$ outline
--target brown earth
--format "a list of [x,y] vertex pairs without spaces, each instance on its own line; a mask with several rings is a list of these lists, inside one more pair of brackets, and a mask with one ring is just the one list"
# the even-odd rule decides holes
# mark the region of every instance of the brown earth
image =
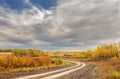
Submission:
[[86,64],[88,65],[82,69],[81,69],[70,74],[63,76],[65,77],[57,78],[60,79],[99,79],[100,75],[99,74],[99,67],[95,65],[90,64]]

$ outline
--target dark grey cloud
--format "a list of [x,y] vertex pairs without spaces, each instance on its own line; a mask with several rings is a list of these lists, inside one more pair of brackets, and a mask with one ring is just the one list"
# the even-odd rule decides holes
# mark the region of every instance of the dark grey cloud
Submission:
[[68,49],[88,49],[93,48],[98,45],[104,44],[105,43],[109,43],[116,42],[120,40],[120,31],[119,33],[120,27],[119,28],[120,22],[120,1],[118,0],[68,0],[60,0],[57,7],[49,11],[44,10],[41,10],[36,7],[32,5],[33,9],[29,9],[23,10],[23,12],[18,14],[14,11],[8,9],[2,8],[0,8],[0,47],[15,47],[15,46],[23,48],[40,48],[46,50]]

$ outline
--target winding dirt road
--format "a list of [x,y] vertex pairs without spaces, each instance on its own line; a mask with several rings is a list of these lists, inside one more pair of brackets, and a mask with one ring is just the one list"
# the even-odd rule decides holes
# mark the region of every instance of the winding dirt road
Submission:
[[13,78],[16,79],[56,79],[61,77],[65,75],[71,74],[73,72],[81,69],[85,67],[87,65],[84,63],[72,61],[68,61],[73,63],[77,64],[76,65],[72,67],[61,69],[53,71],[40,74],[32,75],[20,77],[18,78]]

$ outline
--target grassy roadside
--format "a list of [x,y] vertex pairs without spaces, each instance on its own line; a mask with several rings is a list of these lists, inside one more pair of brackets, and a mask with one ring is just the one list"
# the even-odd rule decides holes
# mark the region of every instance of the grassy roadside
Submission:
[[0,76],[8,75],[16,73],[19,73],[24,72],[22,73],[27,72],[35,72],[41,70],[48,70],[54,68],[58,68],[58,69],[62,67],[65,67],[75,65],[72,63],[68,62],[64,62],[60,65],[57,65],[53,64],[49,66],[45,66],[35,67],[26,67],[13,69],[6,69],[2,71],[0,71]]
[[88,63],[93,64],[94,64],[98,66],[99,66],[100,70],[100,74],[101,78],[99,79],[120,79],[120,60],[113,61],[107,60],[101,60],[99,61],[93,61]]
[[113,60],[115,61],[109,60],[96,60],[98,61],[94,60],[84,59],[78,59],[80,60],[75,60],[81,62],[86,62],[86,63],[95,65],[99,67],[100,79],[120,79],[120,60]]

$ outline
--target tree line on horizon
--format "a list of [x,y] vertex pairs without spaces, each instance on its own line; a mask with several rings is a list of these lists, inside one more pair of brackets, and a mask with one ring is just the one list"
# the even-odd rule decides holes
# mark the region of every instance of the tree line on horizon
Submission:
[[120,58],[120,51],[119,47],[113,44],[105,44],[107,45],[102,45],[97,47],[96,49],[92,50],[88,50],[87,52],[83,53],[75,54],[77,55],[73,56],[73,58],[82,59],[88,59],[101,60],[110,60],[108,59],[115,60],[119,60]]
[[32,49],[0,49],[0,52],[10,52],[17,56],[29,56],[36,57],[34,56],[44,55],[44,52],[42,50]]

